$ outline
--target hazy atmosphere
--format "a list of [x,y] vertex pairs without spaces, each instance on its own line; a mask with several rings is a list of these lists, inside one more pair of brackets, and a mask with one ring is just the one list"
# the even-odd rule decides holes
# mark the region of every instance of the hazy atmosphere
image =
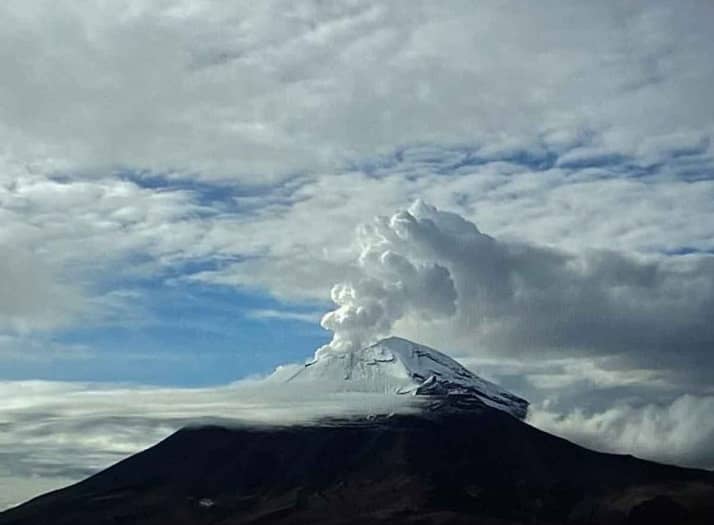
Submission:
[[672,463],[714,469],[714,86],[713,2],[461,2],[126,0],[94,2],[8,0],[0,4],[0,371],[0,509],[85,477],[199,419],[233,419],[283,423],[356,410],[411,410],[407,402],[367,395],[339,395],[313,388],[275,389],[275,381],[318,353],[350,350],[394,334],[435,348],[531,402],[529,423],[587,446]]

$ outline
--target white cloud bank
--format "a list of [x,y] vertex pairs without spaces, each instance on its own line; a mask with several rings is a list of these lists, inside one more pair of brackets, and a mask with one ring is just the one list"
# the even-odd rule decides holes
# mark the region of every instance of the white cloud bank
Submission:
[[[185,425],[206,423],[235,424],[307,424],[319,418],[356,414],[380,414],[415,410],[412,397],[329,392],[329,385],[322,391],[318,385],[303,386],[275,385],[270,379],[245,381],[228,386],[198,389],[165,388],[35,381],[0,382],[3,404],[0,408],[0,484],[0,509],[18,503],[43,492],[77,481],[157,442]],[[578,410],[562,413],[543,403],[532,407],[528,421],[537,427],[599,450],[634,454],[640,457],[683,465],[714,468],[714,427],[711,416],[714,411],[714,397],[683,396],[668,404],[635,406],[619,403],[602,412],[588,413]],[[291,372],[287,369],[277,371],[278,377]]]
[[[288,369],[280,368],[274,378],[247,380],[223,387],[197,389],[167,388],[127,385],[67,383],[39,381],[0,382],[0,430],[0,509],[48,490],[80,479],[154,444],[186,425],[218,422],[229,425],[246,423],[271,425],[308,424],[324,417],[387,414],[415,410],[416,399],[409,397],[336,392],[327,385],[288,385],[275,383]],[[13,489],[5,491],[6,482]]]
[[580,444],[603,451],[632,454],[657,461],[710,469],[714,469],[714,397],[684,395],[669,403],[637,405],[619,404],[601,412],[587,413],[577,409],[564,414],[549,410],[548,406],[531,406],[528,421],[537,427],[572,440]]

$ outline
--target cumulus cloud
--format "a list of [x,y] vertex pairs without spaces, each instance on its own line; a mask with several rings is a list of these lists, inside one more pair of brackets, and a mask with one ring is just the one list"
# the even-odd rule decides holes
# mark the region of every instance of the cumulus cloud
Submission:
[[550,409],[547,403],[540,406],[532,406],[528,419],[530,423],[542,429],[562,436],[589,447],[604,451],[635,454],[641,457],[664,462],[714,469],[714,397],[683,395],[670,403],[635,405],[619,403],[601,412],[589,413],[577,409],[564,413]]

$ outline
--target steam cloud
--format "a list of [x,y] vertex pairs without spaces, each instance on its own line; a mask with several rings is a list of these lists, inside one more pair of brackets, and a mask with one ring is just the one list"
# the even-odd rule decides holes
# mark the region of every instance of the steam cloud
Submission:
[[285,365],[268,378],[243,380],[230,385],[205,388],[169,388],[39,381],[0,381],[0,423],[2,427],[0,438],[0,510],[39,494],[75,482],[160,441],[182,427],[195,424],[244,425],[271,425],[310,424],[326,417],[362,415],[380,413],[409,413],[419,408],[415,398],[358,392],[338,393],[321,384],[285,384],[284,379],[302,365]]
[[714,330],[709,314],[714,308],[714,258],[705,256],[644,258],[605,250],[588,250],[576,255],[548,247],[491,238],[459,215],[416,201],[412,206],[389,217],[379,217],[357,230],[361,252],[351,274],[360,277],[334,285],[331,296],[337,307],[322,318],[322,327],[335,332],[332,341],[317,352],[333,351],[344,352],[361,347],[394,332],[436,346],[503,355],[523,355],[546,350],[551,355],[586,355],[621,356],[623,365],[665,368],[671,376],[686,374],[688,385],[701,380],[709,382],[711,366],[702,367],[702,356],[709,352]]
[[465,229],[472,233],[476,227],[457,216],[442,212],[418,200],[406,211],[399,211],[391,217],[378,217],[370,224],[363,225],[357,230],[361,251],[357,264],[363,277],[356,281],[339,283],[332,287],[331,296],[337,307],[322,318],[321,325],[334,333],[332,341],[318,350],[316,357],[327,351],[348,352],[362,347],[389,333],[395,322],[409,313],[426,320],[451,316],[456,312],[457,293],[450,271],[444,266],[426,259],[419,251],[420,239],[425,233],[442,228]]

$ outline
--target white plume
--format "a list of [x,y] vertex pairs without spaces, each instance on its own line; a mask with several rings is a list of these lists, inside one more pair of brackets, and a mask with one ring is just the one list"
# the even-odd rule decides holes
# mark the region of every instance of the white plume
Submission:
[[353,282],[345,282],[334,285],[331,292],[332,300],[338,307],[324,316],[320,325],[334,333],[332,341],[317,351],[317,356],[326,351],[346,352],[360,348],[389,333],[394,323],[408,313],[417,315],[426,320],[453,315],[456,310],[457,294],[451,274],[445,266],[429,261],[419,255],[419,231],[437,228],[432,219],[437,210],[417,200],[408,211],[401,211],[390,217],[376,217],[372,223],[361,226],[358,230],[358,239],[362,250],[357,262],[361,277]]

